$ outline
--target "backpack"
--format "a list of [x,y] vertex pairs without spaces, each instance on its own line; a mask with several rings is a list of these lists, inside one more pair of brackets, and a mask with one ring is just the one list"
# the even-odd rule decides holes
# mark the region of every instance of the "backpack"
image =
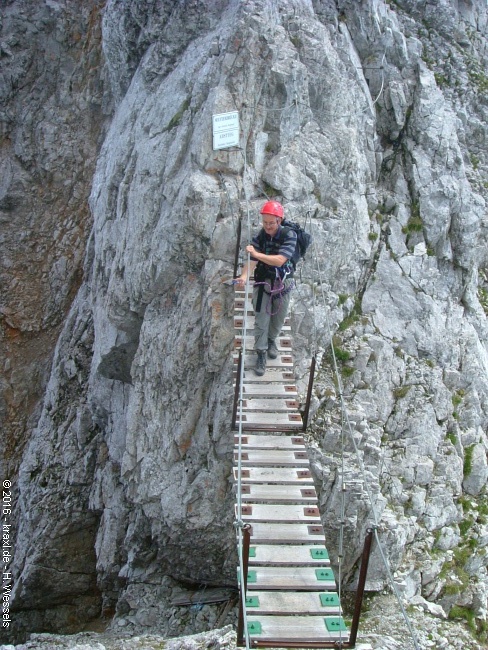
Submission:
[[[312,241],[311,235],[304,230],[298,223],[283,220],[279,240],[280,246],[284,241],[288,231],[291,230],[295,231],[297,235],[297,241],[295,250],[290,260],[294,270],[295,270],[300,259],[301,259],[305,256],[306,252]],[[262,230],[259,237],[260,247],[264,249],[265,247],[265,234]]]

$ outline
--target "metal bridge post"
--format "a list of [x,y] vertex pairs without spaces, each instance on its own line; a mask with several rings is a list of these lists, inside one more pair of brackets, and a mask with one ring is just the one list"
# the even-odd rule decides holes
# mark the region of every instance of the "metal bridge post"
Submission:
[[[249,554],[251,534],[251,524],[245,524],[242,529],[243,539],[243,547],[242,551],[243,569],[241,578],[244,588],[244,598],[246,597],[247,591],[248,568],[249,564]],[[245,600],[243,603],[242,590],[241,588],[239,591],[239,613],[237,633],[237,640],[236,645],[240,647],[245,645],[244,638],[244,614]]]
[[364,592],[369,561],[371,550],[374,528],[369,528],[365,539],[357,588],[354,614],[351,624],[351,630],[349,638],[349,647],[354,648],[356,642]]
[[314,378],[316,363],[316,354],[312,358],[309,379],[307,394],[306,403],[303,416],[303,426],[302,430],[306,431],[309,416],[310,404],[313,386]]
[[239,260],[239,255],[241,240],[242,223],[242,219],[240,218],[239,217],[237,228],[237,239],[235,253],[234,264],[233,277],[236,278],[237,276],[237,271]]
[[242,347],[239,351],[239,355],[237,369],[236,386],[235,384],[234,400],[232,418],[232,431],[236,430],[237,426],[236,426],[238,403],[240,391],[240,384],[242,364],[243,362]]

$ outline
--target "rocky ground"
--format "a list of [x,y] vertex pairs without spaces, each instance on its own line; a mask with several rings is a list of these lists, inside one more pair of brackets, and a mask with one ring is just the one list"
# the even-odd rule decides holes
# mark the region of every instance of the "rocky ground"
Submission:
[[[488,648],[485,643],[476,641],[470,631],[457,621],[440,619],[425,612],[421,606],[409,606],[407,614],[408,624],[403,616],[397,600],[390,594],[382,594],[374,597],[366,597],[358,637],[357,650],[482,650]],[[136,625],[125,619],[114,622],[103,631],[87,631],[72,635],[33,634],[27,642],[17,645],[1,645],[0,650],[159,650],[197,650],[201,649],[224,650],[233,650],[236,646],[235,622],[237,614],[235,609],[228,612],[224,627],[195,634],[168,638],[157,633],[156,626],[148,633],[148,628]],[[206,605],[200,608],[174,608],[172,615],[180,617],[179,622],[183,627],[189,618],[203,629],[214,621],[218,620],[223,606]],[[105,624],[100,621],[96,627],[100,630]],[[409,629],[409,625],[414,630],[415,642]]]

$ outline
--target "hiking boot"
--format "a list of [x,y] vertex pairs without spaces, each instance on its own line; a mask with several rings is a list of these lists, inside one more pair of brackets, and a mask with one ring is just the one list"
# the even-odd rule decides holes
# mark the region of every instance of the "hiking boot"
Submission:
[[261,376],[264,375],[266,367],[266,351],[264,350],[258,350],[257,353],[257,358],[256,365],[254,371],[257,376]]
[[278,349],[274,340],[268,339],[268,351],[267,351],[269,359],[275,359],[277,358],[279,353]]

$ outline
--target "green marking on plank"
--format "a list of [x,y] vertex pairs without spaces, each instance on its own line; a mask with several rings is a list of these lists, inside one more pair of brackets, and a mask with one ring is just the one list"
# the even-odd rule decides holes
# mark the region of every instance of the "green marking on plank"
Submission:
[[258,596],[247,596],[246,599],[246,607],[260,607],[259,598]]
[[250,547],[249,550],[249,557],[256,557],[256,548],[254,547]]
[[320,596],[321,605],[324,607],[339,607],[339,599],[338,594],[331,592],[329,593],[321,593]]
[[310,549],[310,553],[312,558],[315,559],[324,559],[328,560],[329,559],[329,555],[327,549],[324,547],[316,547],[318,548],[314,548]]
[[257,575],[256,570],[249,570],[248,572],[248,576],[247,581],[253,583],[257,582]]
[[347,631],[348,629],[342,617],[328,617],[324,619],[327,630],[330,632]]
[[328,569],[315,569],[315,572],[317,580],[322,581],[334,581],[334,575],[332,570],[327,568]]
[[251,634],[260,634],[262,633],[262,629],[261,624],[259,621],[248,621],[247,624],[248,633]]
[[[256,582],[257,580],[257,575],[256,570],[249,570],[248,573],[247,581],[250,582]],[[238,567],[237,571],[237,575],[239,584],[240,584],[240,570]]]

